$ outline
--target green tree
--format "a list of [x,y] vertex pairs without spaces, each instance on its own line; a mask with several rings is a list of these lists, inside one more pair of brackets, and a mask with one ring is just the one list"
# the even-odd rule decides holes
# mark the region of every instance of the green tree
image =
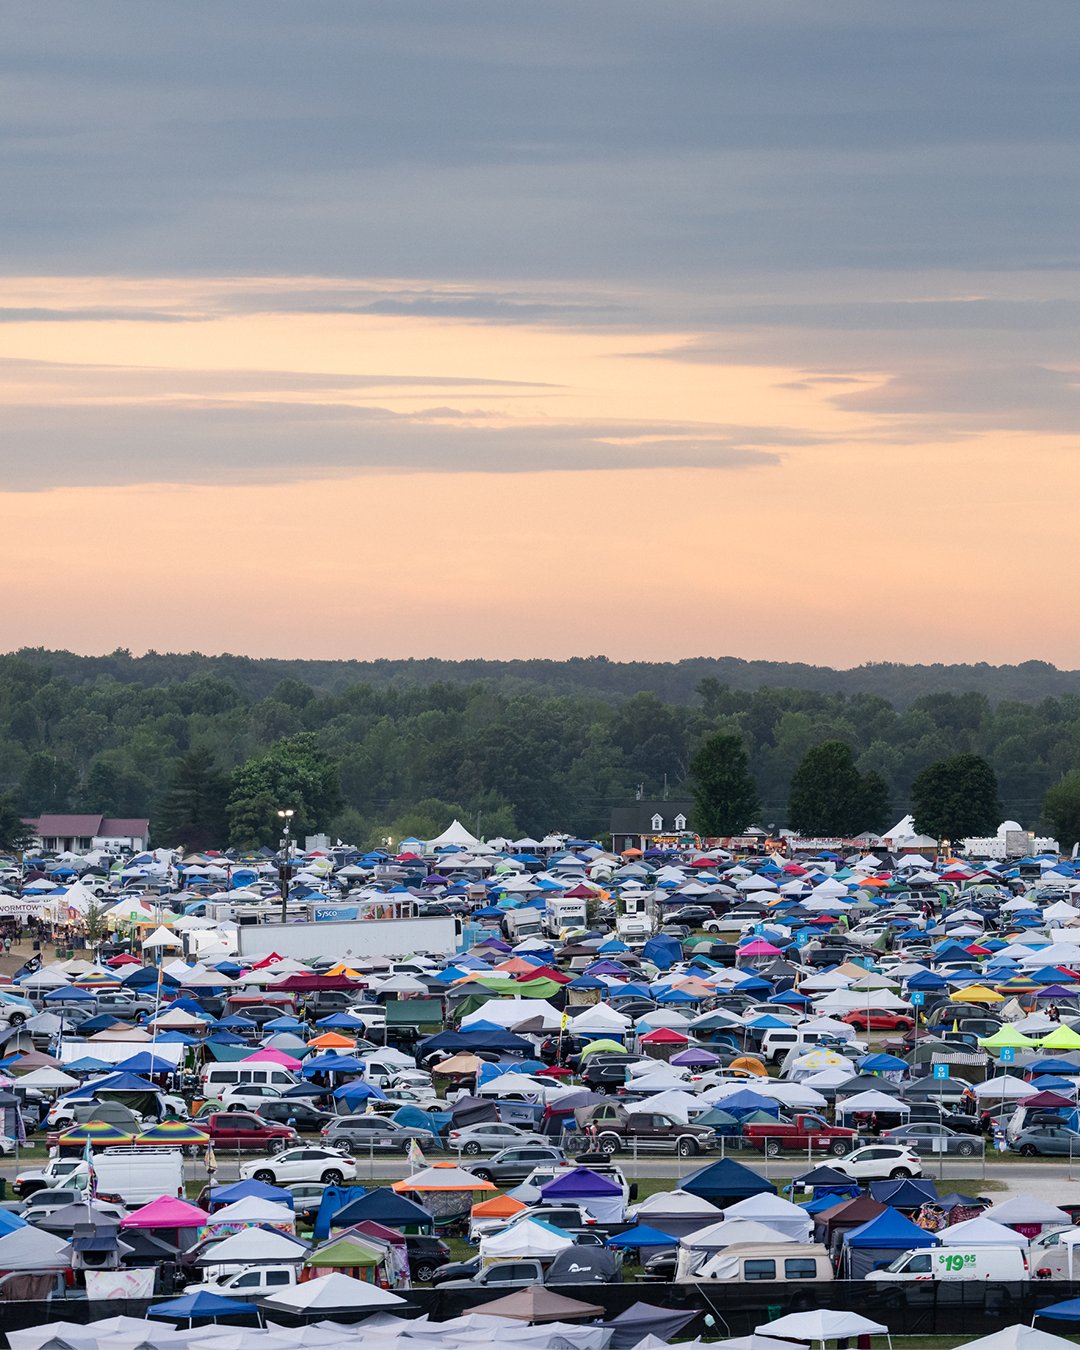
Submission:
[[934,838],[955,840],[992,833],[1002,818],[997,779],[989,763],[980,756],[968,752],[931,762],[918,776],[912,786],[912,802],[916,831]]
[[863,829],[864,790],[863,779],[856,768],[851,748],[841,741],[832,740],[820,743],[807,751],[792,775],[789,799],[789,826],[801,834],[842,837],[854,835]]
[[1065,775],[1046,792],[1043,803],[1043,817],[1049,829],[1064,851],[1080,840],[1080,770],[1073,770]]
[[328,823],[342,806],[338,762],[320,748],[313,734],[303,733],[280,741],[267,753],[250,759],[236,770],[227,804],[230,843],[235,847],[245,849],[276,845],[280,836],[281,822],[276,813],[280,809],[293,809],[292,830],[294,838],[300,838]]
[[695,805],[694,826],[699,835],[710,837],[726,837],[741,833],[761,811],[761,804],[754,780],[750,772],[748,755],[741,739],[732,734],[716,733],[705,739],[690,760],[690,776]]
[[15,795],[10,792],[0,794],[0,853],[9,854],[17,854],[25,851],[31,846],[34,836],[32,830],[24,824],[21,814],[17,808]]
[[859,831],[868,830],[877,833],[888,827],[888,819],[890,807],[890,788],[884,777],[875,771],[871,770],[860,775],[861,786],[859,808]]
[[213,753],[205,747],[196,747],[180,758],[176,763],[169,787],[158,809],[154,824],[155,836],[171,844],[197,850],[221,845],[228,835],[229,819],[227,811],[231,783],[229,776],[218,768]]
[[18,795],[21,806],[26,813],[36,815],[46,812],[62,812],[69,807],[77,778],[76,772],[70,763],[46,751],[37,751],[27,759],[20,781]]

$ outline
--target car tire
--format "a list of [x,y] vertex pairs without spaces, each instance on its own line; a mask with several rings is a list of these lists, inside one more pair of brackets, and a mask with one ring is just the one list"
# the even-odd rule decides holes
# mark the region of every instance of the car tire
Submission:
[[829,1147],[829,1153],[835,1157],[844,1157],[850,1150],[850,1146],[845,1140],[837,1140]]
[[426,1264],[420,1264],[413,1269],[412,1273],[413,1277],[417,1282],[424,1283],[430,1282],[436,1268]]
[[909,1168],[903,1167],[896,1167],[889,1172],[889,1180],[895,1180],[912,1179],[913,1174]]
[[9,1023],[12,1027],[16,1027],[24,1025],[26,1021],[26,1015],[18,1010],[10,1014]]
[[262,1183],[270,1185],[276,1184],[276,1177],[275,1173],[268,1169],[261,1169],[253,1174],[253,1179]]
[[600,1151],[609,1156],[611,1156],[618,1152],[621,1142],[618,1136],[614,1134],[609,1133],[600,1135],[597,1141],[597,1145]]
[[1026,1157],[1033,1157],[1038,1156],[1038,1151],[1035,1146],[1029,1143],[1030,1144],[1024,1144],[1019,1150],[1020,1155]]
[[475,1156],[481,1153],[481,1145],[475,1141],[468,1141],[463,1147],[462,1152],[468,1156]]
[[772,1140],[767,1140],[765,1146],[764,1152],[766,1157],[777,1157],[781,1155],[782,1147],[778,1141]]
[[489,1170],[484,1168],[476,1168],[472,1170],[474,1175],[479,1179],[486,1182],[493,1182],[494,1178]]
[[956,1151],[958,1156],[968,1157],[973,1156],[976,1151],[976,1145],[972,1142],[963,1142],[957,1146]]
[[338,1169],[329,1169],[321,1175],[321,1183],[330,1186],[341,1186],[344,1181],[344,1174]]
[[686,1158],[694,1156],[697,1152],[697,1143],[693,1138],[687,1137],[683,1137],[678,1140],[676,1150],[678,1156]]

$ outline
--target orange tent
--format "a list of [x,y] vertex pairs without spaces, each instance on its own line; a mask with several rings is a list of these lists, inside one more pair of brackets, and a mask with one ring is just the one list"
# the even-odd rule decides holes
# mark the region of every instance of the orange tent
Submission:
[[356,1041],[335,1032],[327,1032],[307,1042],[309,1047],[320,1049],[355,1049]]
[[470,1212],[474,1218],[510,1218],[529,1207],[523,1202],[515,1199],[508,1194],[500,1194],[490,1199],[475,1204]]

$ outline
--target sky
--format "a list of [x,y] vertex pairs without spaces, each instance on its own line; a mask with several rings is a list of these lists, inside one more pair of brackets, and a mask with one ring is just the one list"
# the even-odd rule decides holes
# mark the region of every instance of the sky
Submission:
[[1080,668],[1066,504],[1080,492],[1080,92],[1077,0],[887,0],[454,0],[228,0],[54,0],[34,7],[0,0],[0,464],[3,645],[325,657],[741,656],[848,666],[871,660],[1012,662],[1036,657]]

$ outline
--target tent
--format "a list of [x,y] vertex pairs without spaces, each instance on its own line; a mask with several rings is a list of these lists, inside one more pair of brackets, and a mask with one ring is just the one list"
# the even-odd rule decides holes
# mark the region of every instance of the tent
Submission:
[[[1019,1324],[1015,1324],[1001,1329],[986,1336],[964,1343],[964,1350],[1010,1350],[1063,1350],[1070,1346],[1075,1347],[1075,1342],[1037,1329]],[[1044,1309],[1035,1315],[1039,1317],[1048,1315],[1048,1310]]]
[[67,1271],[71,1265],[71,1248],[69,1243],[62,1238],[27,1225],[0,1236],[0,1272],[30,1272]]
[[596,1219],[606,1223],[621,1223],[625,1216],[625,1205],[622,1186],[616,1183],[609,1177],[582,1166],[561,1174],[539,1188],[541,1197],[545,1203],[577,1202]]
[[776,1188],[756,1172],[730,1159],[721,1159],[697,1170],[679,1183],[678,1190],[715,1202],[721,1206],[751,1196],[766,1193],[776,1194]]
[[940,1244],[944,1246],[956,1246],[975,1247],[990,1246],[997,1247],[1008,1246],[1027,1247],[1028,1239],[1018,1232],[982,1215],[945,1228],[937,1234]]
[[889,1335],[889,1328],[852,1312],[817,1309],[809,1311],[790,1314],[753,1328],[755,1334],[812,1344],[864,1336]]
[[262,1299],[262,1307],[269,1312],[309,1313],[324,1316],[329,1313],[358,1311],[404,1305],[406,1301],[399,1295],[368,1282],[355,1279],[338,1271],[332,1272],[282,1290]]
[[677,1246],[679,1238],[645,1224],[638,1224],[633,1227],[608,1238],[608,1246],[613,1247],[641,1251],[651,1249]]
[[919,1227],[894,1209],[885,1208],[879,1215],[856,1228],[848,1230],[843,1237],[845,1274],[848,1279],[861,1279],[880,1262],[893,1259],[899,1252],[938,1245],[936,1236]]
[[1010,1197],[986,1210],[983,1217],[1016,1230],[1029,1239],[1038,1235],[1045,1227],[1072,1224],[1072,1219],[1066,1212],[1028,1194]]
[[642,1302],[635,1302],[604,1325],[611,1330],[610,1350],[630,1350],[647,1336],[651,1336],[668,1343],[691,1322],[696,1314],[696,1310],[683,1310],[657,1306]]
[[725,1220],[744,1219],[759,1222],[800,1242],[808,1240],[813,1225],[811,1219],[802,1208],[774,1194],[766,1194],[750,1197],[727,1207],[724,1211]]
[[[237,1316],[257,1316],[259,1311],[257,1305],[218,1295],[208,1291],[201,1290],[157,1304],[152,1304],[147,1310],[147,1316],[169,1319],[187,1320],[190,1327],[196,1318],[210,1319],[215,1323],[223,1318]],[[147,1329],[146,1340],[152,1343],[154,1333]],[[84,1329],[89,1335],[94,1335],[93,1325]]]
[[432,1214],[420,1205],[387,1187],[378,1187],[363,1194],[337,1209],[332,1217],[331,1224],[334,1229],[347,1228],[367,1220],[378,1222],[405,1232],[430,1232],[433,1222]]
[[525,1218],[496,1233],[483,1235],[480,1240],[479,1249],[482,1263],[497,1259],[548,1259],[574,1244],[573,1236],[538,1219]]
[[528,1286],[506,1296],[477,1306],[474,1311],[487,1317],[502,1317],[532,1324],[600,1317],[604,1311],[602,1307],[562,1296],[542,1286]]

